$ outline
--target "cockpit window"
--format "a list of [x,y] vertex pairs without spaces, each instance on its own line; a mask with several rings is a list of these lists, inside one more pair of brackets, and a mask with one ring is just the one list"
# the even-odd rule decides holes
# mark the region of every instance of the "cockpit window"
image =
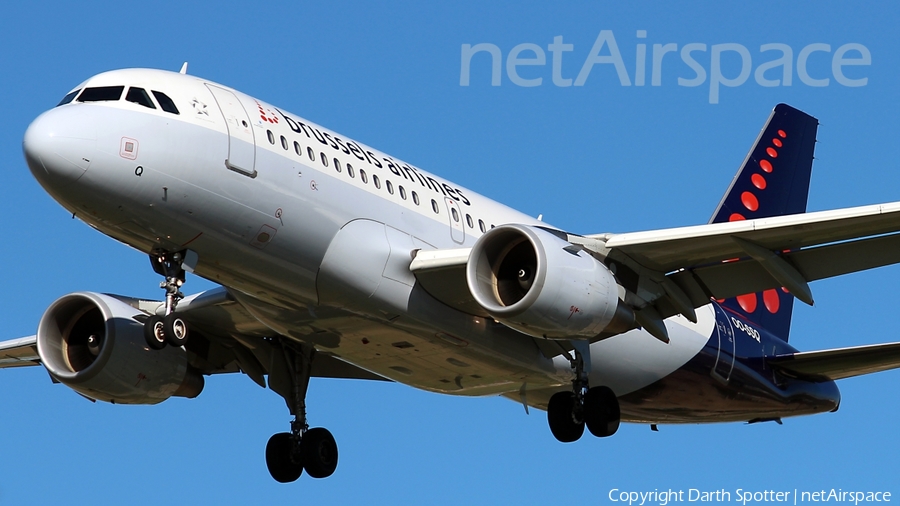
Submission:
[[57,105],[57,107],[63,105],[70,103],[81,90],[79,89],[78,89],[67,94]]
[[161,108],[165,111],[176,115],[180,114],[174,102],[170,97],[163,93],[158,91],[152,90],[152,93],[159,103]]
[[156,108],[147,92],[143,88],[131,87],[126,95],[126,100],[155,110]]
[[78,102],[119,101],[125,86],[106,86],[104,87],[99,87],[85,88],[81,94],[77,99]]

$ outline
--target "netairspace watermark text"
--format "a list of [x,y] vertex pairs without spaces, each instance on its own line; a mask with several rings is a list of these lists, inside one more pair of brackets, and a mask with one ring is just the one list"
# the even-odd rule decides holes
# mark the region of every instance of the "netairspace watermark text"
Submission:
[[[807,44],[797,51],[788,44],[774,42],[761,45],[755,56],[745,45],[738,43],[709,44],[697,42],[680,45],[676,42],[647,44],[647,30],[637,30],[633,65],[626,63],[612,30],[601,30],[587,56],[580,56],[573,43],[564,43],[564,36],[556,36],[545,48],[532,42],[515,45],[504,57],[500,47],[491,43],[461,44],[460,87],[473,85],[473,65],[477,78],[474,85],[487,84],[486,75],[489,70],[490,86],[501,86],[503,82],[503,64],[505,59],[505,74],[509,82],[518,87],[535,87],[544,85],[546,76],[555,87],[585,86],[592,73],[599,74],[592,79],[614,82],[616,78],[621,86],[646,86],[649,78],[649,86],[662,86],[664,82],[672,82],[672,75],[677,75],[677,86],[689,87],[708,86],[708,99],[711,104],[719,103],[722,87],[737,87],[753,81],[763,87],[793,86],[795,73],[802,85],[813,87],[828,87],[833,80],[843,87],[862,87],[869,83],[864,69],[854,67],[871,65],[871,53],[865,45],[850,41],[834,48],[831,44],[820,42]],[[550,55],[549,77],[547,68],[548,51]]]
[[676,503],[710,503],[721,504],[732,503],[744,506],[766,503],[785,504],[851,504],[855,505],[875,503],[891,503],[892,492],[879,491],[844,490],[839,488],[816,490],[752,490],[739,488],[734,490],[721,489],[708,491],[694,488],[645,491],[631,491],[614,488],[609,490],[608,501],[630,506],[666,506]]

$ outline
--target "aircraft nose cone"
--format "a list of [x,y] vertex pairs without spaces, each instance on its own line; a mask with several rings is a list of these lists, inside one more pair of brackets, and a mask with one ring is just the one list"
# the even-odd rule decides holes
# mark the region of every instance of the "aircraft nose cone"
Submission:
[[96,149],[96,128],[77,114],[78,107],[69,106],[50,110],[36,118],[27,129],[23,141],[23,149],[27,163],[33,175],[43,186],[65,184],[75,182],[88,170]]

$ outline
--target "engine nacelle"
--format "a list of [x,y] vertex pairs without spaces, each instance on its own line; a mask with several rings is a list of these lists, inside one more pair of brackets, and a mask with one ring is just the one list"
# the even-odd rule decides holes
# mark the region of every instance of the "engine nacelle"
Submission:
[[40,321],[37,334],[37,349],[42,362],[54,379],[90,398],[114,403],[141,404],[156,404],[172,396],[194,397],[200,393],[204,384],[203,375],[188,366],[187,353],[184,349],[169,346],[161,350],[151,350],[144,341],[142,324],[134,318],[140,311],[113,297],[91,292],[80,292],[66,295],[55,301],[45,312]]
[[586,252],[545,230],[523,225],[503,225],[490,230],[477,240],[471,252],[467,266],[467,283],[473,297],[493,318],[510,327],[532,336],[554,339],[587,338],[598,335],[611,324],[619,311],[617,320],[633,318],[627,308],[619,306],[617,283],[607,267]]

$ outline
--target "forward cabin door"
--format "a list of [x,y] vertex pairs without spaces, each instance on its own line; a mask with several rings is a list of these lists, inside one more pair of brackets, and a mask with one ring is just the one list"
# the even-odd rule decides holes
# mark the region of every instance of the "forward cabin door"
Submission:
[[255,167],[256,149],[254,135],[249,116],[243,106],[233,92],[211,84],[206,84],[212,93],[224,118],[228,132],[228,153],[225,162],[226,167],[230,169],[250,177],[255,177],[257,173]]

